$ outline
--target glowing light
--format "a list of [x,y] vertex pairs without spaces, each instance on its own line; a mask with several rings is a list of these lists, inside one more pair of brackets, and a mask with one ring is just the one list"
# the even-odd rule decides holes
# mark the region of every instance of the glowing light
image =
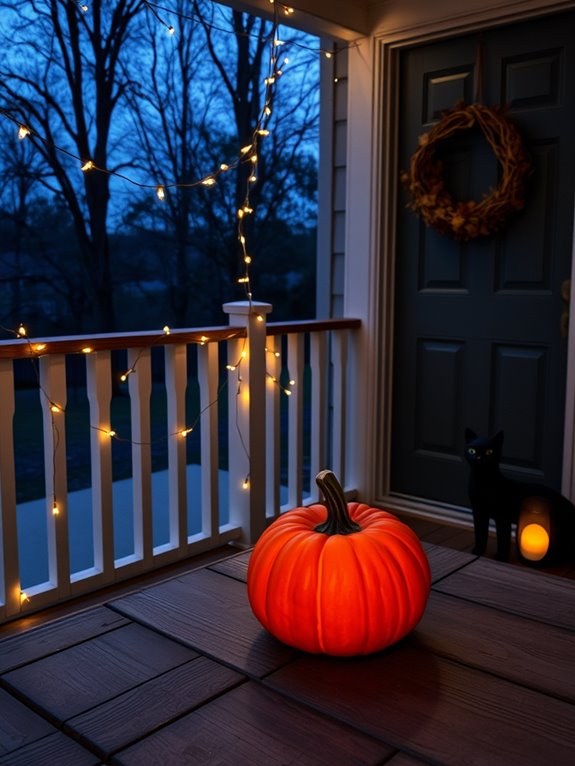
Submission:
[[229,169],[229,165],[225,163],[221,163],[220,166],[220,170],[224,172],[228,170]]
[[243,482],[242,487],[245,490],[249,489],[250,485],[249,475],[248,477],[247,475]]
[[89,160],[83,164],[81,168],[82,172],[87,172],[94,169],[95,165],[92,160]]
[[21,591],[20,594],[20,600],[21,604],[25,603],[31,601],[25,591]]
[[272,113],[272,111],[270,107],[266,105],[263,110],[265,115],[269,117]]
[[251,264],[252,260],[251,256],[247,255],[244,258],[244,263],[249,264],[247,265]]
[[244,284],[249,282],[249,277],[242,277],[237,279],[238,283],[239,284]]
[[205,345],[205,344],[208,340],[207,336],[203,335],[200,338],[200,345]]
[[257,133],[262,136],[268,136],[270,133],[271,132],[267,129],[258,129]]
[[159,185],[156,190],[156,194],[157,198],[161,201],[165,201],[165,190],[163,186]]
[[33,348],[35,352],[40,352],[46,348],[46,344],[44,343],[36,343],[38,344],[34,344]]
[[263,315],[259,314],[258,314],[256,318],[258,322],[263,322],[264,320],[264,319]]
[[167,31],[169,35],[174,35],[175,31],[175,29],[171,24],[169,27],[168,25]]
[[87,354],[89,354],[93,352],[93,348],[89,346],[88,346],[81,348],[82,353]]
[[180,431],[180,436],[183,438],[187,437],[187,435],[191,433],[193,429],[191,428],[185,428]]
[[542,559],[548,552],[550,540],[549,535],[545,529],[540,524],[534,523],[530,523],[522,529],[520,539],[520,549],[522,554],[527,560],[538,561]]
[[250,151],[252,148],[252,144],[244,146],[240,149],[240,153],[243,155]]
[[290,378],[289,385],[291,386],[295,386],[296,382],[295,380],[291,379]]
[[113,430],[106,430],[105,432],[108,437],[112,438],[116,436],[116,432]]
[[163,333],[166,335],[170,335],[170,331],[171,333],[169,326],[165,325],[163,328]]
[[332,58],[332,53],[328,51],[327,50],[324,54],[327,60]]
[[19,140],[23,140],[25,138],[29,135],[30,135],[30,131],[26,126],[22,125],[19,128],[18,132],[18,136]]
[[26,328],[21,324],[18,329],[17,332],[18,335],[22,337],[25,337],[27,334]]
[[234,371],[237,369],[236,365],[228,364],[227,363],[226,368],[229,371]]
[[285,41],[279,39],[275,39],[274,42],[274,46],[280,46],[285,44]]
[[248,180],[249,180],[250,183],[255,183],[257,181],[257,177],[255,175],[251,175]]
[[54,413],[59,413],[63,412],[63,408],[59,405],[55,403],[52,403],[50,407],[51,411]]
[[212,186],[216,183],[215,179],[211,176],[204,178],[201,182],[203,185],[208,186]]
[[60,512],[58,505],[56,501],[54,501],[52,508],[52,515],[54,516],[58,516]]
[[265,78],[264,83],[267,85],[271,85],[275,83],[275,77],[272,76],[272,77]]
[[81,3],[80,8],[85,14],[88,10],[88,5],[86,4],[82,4]]

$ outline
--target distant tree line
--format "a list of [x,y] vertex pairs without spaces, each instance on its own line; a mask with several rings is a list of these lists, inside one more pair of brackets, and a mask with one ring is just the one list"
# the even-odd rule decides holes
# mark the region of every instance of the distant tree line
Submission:
[[[0,65],[0,207],[0,322],[6,327],[22,321],[33,323],[36,334],[147,329],[167,323],[179,327],[223,322],[222,302],[245,297],[237,283],[243,265],[237,235],[237,212],[246,194],[247,163],[219,176],[215,186],[182,187],[207,175],[249,143],[261,112],[272,47],[272,22],[202,0],[172,0],[174,35],[169,35],[165,26],[142,0],[91,1],[85,13],[80,3],[63,0],[0,0],[0,39],[4,53]],[[274,302],[274,318],[314,316],[319,61],[312,39],[282,27],[283,43],[276,54],[291,61],[274,87],[270,133],[259,145],[257,180],[249,187],[252,210],[245,232],[253,262],[251,273],[254,298]],[[111,172],[81,172],[78,159],[90,160]],[[165,199],[160,201],[148,183],[165,185]],[[18,123],[30,128],[30,135],[18,139]]]

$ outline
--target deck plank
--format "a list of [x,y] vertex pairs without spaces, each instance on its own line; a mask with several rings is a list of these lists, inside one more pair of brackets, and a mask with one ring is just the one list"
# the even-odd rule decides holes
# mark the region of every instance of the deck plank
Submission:
[[32,743],[17,751],[0,758],[0,766],[96,766],[101,763],[100,758],[87,750],[79,744],[60,732],[58,732]]
[[552,575],[532,570],[525,566],[518,566],[479,558],[435,585],[436,590],[523,616],[543,621],[551,625],[575,630],[575,590],[572,581]]
[[420,648],[479,669],[495,674],[537,690],[575,702],[575,643],[573,635],[570,631],[523,618],[488,607],[470,603],[446,594],[432,592],[422,619],[409,639],[410,643]]
[[19,666],[56,652],[78,643],[110,631],[127,624],[128,620],[113,611],[102,606],[68,617],[56,621],[21,634],[0,641],[0,674]]
[[48,722],[31,710],[5,690],[0,689],[0,756],[10,753],[54,732],[55,728]]
[[231,577],[245,583],[247,582],[247,570],[252,551],[248,550],[240,554],[223,559],[207,567],[211,570]]
[[452,549],[444,548],[431,543],[423,542],[422,545],[427,556],[430,565],[433,584],[463,567],[468,565],[476,559],[474,555],[464,552]]
[[229,764],[235,766],[283,766],[288,763],[303,766],[333,766],[337,764],[364,766],[379,764],[394,752],[388,745],[338,723],[250,681],[115,755],[114,762],[123,766],[149,766],[160,763],[194,766],[201,764]]
[[194,658],[196,653],[179,644],[138,625],[132,624],[31,663],[4,675],[2,680],[58,721],[63,721],[130,689],[143,682]]
[[532,766],[567,765],[575,762],[575,714],[571,705],[412,647],[404,643],[384,653],[367,658],[350,660],[305,656],[264,679],[266,684],[389,743],[417,757],[448,766],[507,766],[514,763]]
[[68,721],[65,730],[75,732],[88,742],[104,757],[118,750],[125,748],[134,742],[245,680],[245,676],[203,657],[199,657],[184,665],[174,669]]
[[204,654],[250,675],[261,676],[283,665],[298,654],[276,640],[263,629],[252,613],[248,602],[245,584],[215,572],[198,570],[187,575],[113,602],[113,607],[126,616],[176,638]]

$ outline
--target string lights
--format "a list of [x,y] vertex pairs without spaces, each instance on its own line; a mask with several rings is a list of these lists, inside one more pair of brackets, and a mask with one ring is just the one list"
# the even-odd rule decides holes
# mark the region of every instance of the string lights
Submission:
[[[225,162],[220,162],[216,168],[199,178],[186,182],[159,183],[156,179],[142,183],[123,173],[98,166],[92,159],[78,156],[41,135],[4,108],[0,108],[0,115],[17,125],[17,136],[20,141],[29,140],[40,142],[78,162],[83,173],[106,173],[142,189],[152,189],[159,202],[164,202],[170,189],[185,189],[199,187],[209,188],[216,185],[220,176],[244,165],[248,168],[244,199],[237,211],[237,236],[243,263],[243,272],[237,281],[244,289],[251,305],[252,299],[250,268],[253,260],[248,248],[246,229],[246,221],[254,212],[251,200],[252,191],[258,180],[259,160],[259,143],[271,135],[269,123],[271,117],[274,88],[289,62],[288,56],[280,61],[278,55],[285,43],[279,36],[279,14],[290,17],[295,13],[293,7],[270,1],[274,6],[274,17],[270,37],[272,49],[268,73],[263,82],[265,87],[261,110],[254,129],[250,143],[241,147],[236,156]],[[39,389],[48,403],[53,434],[53,486],[52,513],[55,517],[60,516],[60,506],[55,496],[56,473],[56,456],[60,438],[59,422],[65,413],[65,407],[51,400],[41,383],[38,370],[34,364]],[[193,423],[182,427],[161,439],[186,438],[194,431],[203,413],[217,403],[222,389],[227,383],[227,378],[218,390],[215,400],[207,404],[197,415]],[[47,345],[41,342],[33,343],[29,338],[25,327],[21,324],[15,331],[0,328],[27,342],[33,363],[41,354],[46,352]],[[175,27],[163,19],[158,11],[169,10],[147,0],[143,0],[143,4],[165,28],[169,36],[176,33]],[[100,432],[109,438],[134,444],[152,444],[156,442],[138,442],[119,436],[113,428],[90,424],[90,428]],[[241,392],[241,365],[247,355],[245,344],[237,364],[227,364],[227,371],[237,373],[237,395]],[[289,387],[282,385],[276,377],[266,373],[270,379],[287,396],[291,395],[295,380],[289,380]],[[130,368],[119,376],[123,383],[136,371],[139,355]],[[236,421],[241,442],[249,462],[249,456],[239,427],[238,412],[236,408]],[[169,326],[165,326],[155,342],[160,342],[163,337],[170,334]],[[77,6],[81,13],[88,13],[89,5],[77,1]],[[309,50],[317,50],[296,41],[291,41],[290,45]],[[79,348],[79,353],[89,354],[94,352],[92,345]],[[249,472],[243,481],[243,488],[247,490],[250,486]],[[331,58],[332,52],[318,49],[326,58]],[[205,335],[197,341],[202,346],[209,340]],[[168,11],[188,20],[195,17]],[[29,601],[28,596],[22,590],[21,602]],[[257,319],[263,322],[263,317],[258,315]],[[280,352],[272,352],[277,358]],[[215,29],[216,25],[207,25]]]

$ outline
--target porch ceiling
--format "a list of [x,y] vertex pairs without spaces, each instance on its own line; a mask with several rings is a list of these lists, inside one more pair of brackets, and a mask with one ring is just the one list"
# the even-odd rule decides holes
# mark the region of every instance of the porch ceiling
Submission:
[[[288,23],[319,36],[326,36],[350,40],[362,35],[366,35],[370,32],[369,11],[371,7],[382,4],[382,0],[298,0],[294,2],[283,0],[283,5],[289,5],[294,8],[295,13]],[[273,6],[269,0],[218,0],[236,9],[251,12],[260,16],[273,16]]]

